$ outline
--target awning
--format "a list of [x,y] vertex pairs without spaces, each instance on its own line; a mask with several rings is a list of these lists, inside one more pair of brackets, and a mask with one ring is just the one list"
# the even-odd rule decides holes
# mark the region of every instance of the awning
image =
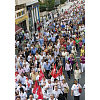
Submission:
[[18,31],[19,33],[22,29],[22,28],[16,25],[15,26],[15,35]]
[[27,19],[28,19],[28,16],[26,15],[22,16],[21,18],[15,19],[15,23],[16,25],[22,22]]

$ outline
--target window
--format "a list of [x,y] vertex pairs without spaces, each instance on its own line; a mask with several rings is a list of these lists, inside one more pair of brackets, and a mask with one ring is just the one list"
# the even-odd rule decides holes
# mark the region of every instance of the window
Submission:
[[21,15],[19,11],[19,17]]
[[17,17],[19,17],[19,13],[17,13]]

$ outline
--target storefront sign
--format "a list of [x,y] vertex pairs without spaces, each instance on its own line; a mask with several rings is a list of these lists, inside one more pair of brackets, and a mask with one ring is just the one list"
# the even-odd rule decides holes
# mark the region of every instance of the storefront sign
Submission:
[[15,20],[15,23],[16,25],[22,22],[27,19],[29,18],[27,17],[29,16],[25,15],[24,16]]

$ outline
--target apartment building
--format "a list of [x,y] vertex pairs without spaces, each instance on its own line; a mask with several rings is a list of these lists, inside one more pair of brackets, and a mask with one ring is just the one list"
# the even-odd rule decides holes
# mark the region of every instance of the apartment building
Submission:
[[29,30],[30,32],[34,31],[31,29],[35,27],[34,26],[38,19],[40,22],[39,8],[39,4],[38,0],[15,0],[15,24],[19,26],[20,27],[21,27],[25,30]]

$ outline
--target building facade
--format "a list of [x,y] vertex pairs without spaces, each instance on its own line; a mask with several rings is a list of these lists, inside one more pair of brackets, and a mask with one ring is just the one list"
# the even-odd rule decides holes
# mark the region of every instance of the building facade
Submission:
[[34,31],[35,23],[36,25],[37,21],[38,19],[40,22],[39,8],[39,4],[38,0],[15,0],[15,24],[21,27],[25,30],[29,30],[30,32]]
[[16,25],[23,28],[25,30],[29,30],[28,16],[26,10],[26,4],[22,4],[20,5],[16,5],[15,8],[15,25]]

